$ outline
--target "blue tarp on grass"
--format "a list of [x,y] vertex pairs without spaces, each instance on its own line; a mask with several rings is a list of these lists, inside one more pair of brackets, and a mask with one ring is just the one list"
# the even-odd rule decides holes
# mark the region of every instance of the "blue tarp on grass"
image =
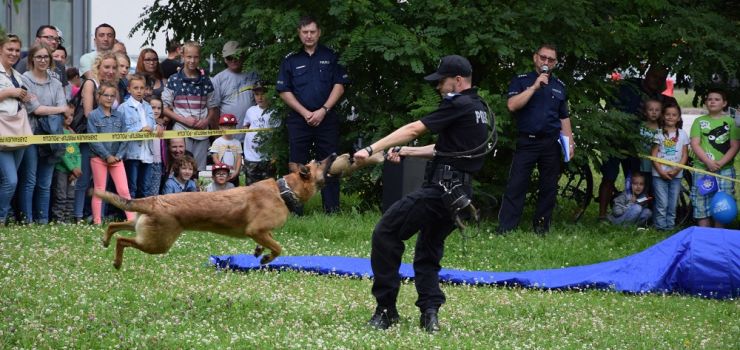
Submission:
[[[740,297],[740,231],[734,230],[691,227],[672,236],[641,252],[620,259],[589,265],[555,269],[514,272],[468,271],[443,268],[440,272],[440,280],[447,283],[516,286],[546,289],[583,289],[587,288],[606,289],[631,293],[680,293],[720,299]],[[263,268],[282,270],[291,270],[357,277],[373,277],[369,260],[364,258],[329,256],[281,256],[266,266],[260,266],[258,259],[251,255],[234,255],[230,256],[211,256],[211,262],[219,267],[245,271]],[[400,269],[401,278],[414,279],[412,264],[403,263]]]

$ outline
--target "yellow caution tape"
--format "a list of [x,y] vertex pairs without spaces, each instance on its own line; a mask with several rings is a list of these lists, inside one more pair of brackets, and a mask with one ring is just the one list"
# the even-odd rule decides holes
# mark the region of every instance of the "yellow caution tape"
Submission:
[[640,154],[639,156],[646,159],[670,166],[676,167],[695,172],[713,176],[719,178],[737,183],[740,183],[740,180],[717,174],[707,170],[697,168],[674,162],[651,156],[643,154]]
[[83,134],[45,135],[9,136],[0,136],[0,144],[6,143],[21,144],[41,144],[64,143],[81,143],[100,142],[123,141],[138,141],[154,139],[167,139],[191,137],[203,137],[239,134],[250,132],[269,131],[274,130],[271,128],[259,128],[255,129],[236,129],[214,130],[169,130],[164,132],[162,137],[158,137],[156,132],[135,132],[113,133]]

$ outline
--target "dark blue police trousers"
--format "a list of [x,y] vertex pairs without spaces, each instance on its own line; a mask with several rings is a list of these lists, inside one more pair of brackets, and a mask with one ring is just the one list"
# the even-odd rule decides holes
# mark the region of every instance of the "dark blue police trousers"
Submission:
[[[320,161],[332,154],[338,151],[340,125],[338,119],[334,111],[330,111],[322,122],[317,127],[309,126],[301,116],[294,113],[290,113],[286,121],[286,125],[288,130],[289,144],[289,162],[302,164],[306,164],[313,159]],[[335,177],[327,177],[323,189],[321,190],[323,207],[326,212],[335,212],[339,210],[340,202],[340,189],[339,178]]]
[[522,213],[534,166],[537,165],[539,172],[539,179],[538,196],[534,219],[544,218],[544,223],[548,228],[556,202],[557,187],[560,171],[561,146],[558,142],[558,136],[534,137],[525,134],[518,137],[505,193],[503,197],[499,215],[499,232],[504,232],[512,230],[518,226]]

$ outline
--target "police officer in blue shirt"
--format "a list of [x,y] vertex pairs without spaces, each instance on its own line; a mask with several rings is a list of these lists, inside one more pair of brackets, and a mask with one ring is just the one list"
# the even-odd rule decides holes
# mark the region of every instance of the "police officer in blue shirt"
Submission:
[[[332,50],[318,43],[321,31],[316,21],[310,17],[304,17],[299,20],[298,34],[303,46],[301,50],[288,54],[283,60],[279,72],[276,88],[283,100],[291,109],[285,124],[288,128],[289,144],[289,167],[291,171],[297,170],[297,164],[307,164],[311,159],[310,153],[312,149],[316,159],[324,159],[332,153],[337,152],[339,141],[340,121],[333,109],[344,92],[344,84],[349,83],[346,71],[338,62],[338,57]],[[322,191],[322,198],[324,209],[328,214],[339,210],[339,185],[338,178],[328,178]]]
[[374,275],[372,291],[377,303],[375,311],[369,322],[370,326],[377,329],[386,329],[399,322],[399,315],[396,306],[400,285],[399,269],[405,247],[403,242],[409,239],[418,232],[414,258],[415,285],[418,293],[416,305],[420,311],[420,326],[426,331],[432,333],[439,330],[438,310],[445,301],[445,296],[439,286],[440,262],[443,256],[445,239],[455,228],[454,218],[457,214],[457,203],[462,203],[471,193],[472,174],[480,170],[486,150],[482,150],[491,139],[488,131],[493,124],[488,108],[472,86],[472,67],[466,58],[456,55],[443,57],[436,72],[424,78],[429,81],[437,81],[437,88],[444,97],[437,109],[419,120],[408,124],[354,154],[354,159],[361,164],[371,155],[393,146],[404,145],[427,132],[438,135],[436,143],[421,147],[395,147],[388,155],[388,160],[397,161],[400,156],[413,156],[431,159],[428,166],[423,186],[393,204],[385,213],[375,228],[372,238],[371,265]]
[[539,194],[534,219],[534,231],[542,235],[548,231],[556,199],[557,186],[560,170],[561,147],[558,141],[561,133],[569,138],[570,153],[573,154],[575,145],[573,138],[567,103],[567,96],[564,83],[550,74],[557,61],[557,48],[549,44],[543,44],[533,55],[535,71],[514,77],[510,83],[507,104],[509,111],[513,114],[519,133],[508,182],[499,213],[499,232],[503,233],[513,230],[518,226],[523,210],[526,195],[534,166],[538,165],[539,175]]

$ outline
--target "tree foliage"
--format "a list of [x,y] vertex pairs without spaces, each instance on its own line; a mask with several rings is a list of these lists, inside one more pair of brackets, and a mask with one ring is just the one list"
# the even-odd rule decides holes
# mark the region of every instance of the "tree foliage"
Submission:
[[[483,178],[496,182],[506,175],[516,130],[505,106],[505,95],[512,76],[532,70],[532,54],[541,42],[554,43],[559,47],[560,62],[555,73],[567,85],[572,119],[578,144],[577,161],[598,161],[597,156],[617,154],[622,150],[631,150],[638,137],[628,115],[610,109],[604,105],[616,91],[618,84],[607,79],[614,70],[631,71],[640,76],[647,65],[661,63],[672,68],[680,87],[696,87],[699,91],[710,84],[737,81],[740,50],[738,35],[739,10],[729,1],[648,0],[644,1],[564,1],[546,0],[536,2],[473,0],[445,1],[344,0],[272,1],[249,2],[218,0],[169,0],[148,6],[133,31],[144,31],[151,39],[162,29],[170,29],[178,40],[192,39],[204,42],[206,52],[218,52],[226,40],[237,40],[243,44],[247,67],[253,67],[269,81],[275,80],[280,62],[286,53],[301,48],[295,28],[300,15],[312,14],[322,26],[322,42],[338,51],[351,76],[352,85],[348,87],[340,112],[348,114],[351,106],[360,118],[345,125],[343,152],[348,150],[359,136],[368,141],[379,138],[399,126],[419,117],[438,103],[438,98],[421,77],[434,69],[441,56],[454,53],[468,57],[473,65],[474,83],[481,88],[495,114],[500,135],[498,157],[488,160]],[[369,178],[356,178],[354,190],[372,183],[377,172]]]

